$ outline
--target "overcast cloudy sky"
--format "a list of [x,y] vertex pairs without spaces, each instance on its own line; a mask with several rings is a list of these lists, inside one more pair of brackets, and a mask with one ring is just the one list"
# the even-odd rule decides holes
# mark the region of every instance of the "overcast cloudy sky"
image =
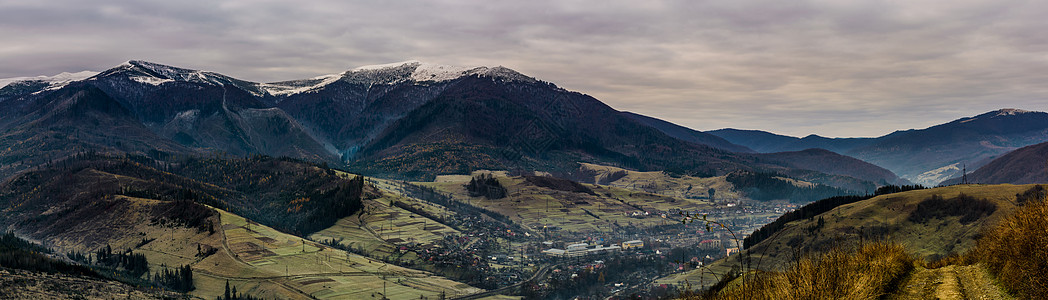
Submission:
[[611,1],[605,0],[583,1],[262,1],[252,0],[108,1],[0,0],[0,78],[56,74],[64,71],[103,70],[133,58],[214,71],[247,80],[264,82],[295,79],[340,72],[357,66],[411,60],[461,66],[502,65],[570,89],[595,96],[615,108],[650,115],[700,130],[728,127],[766,130],[790,135],[877,136],[899,129],[920,128],[1004,107],[1048,111],[1048,1],[912,1],[735,1]]

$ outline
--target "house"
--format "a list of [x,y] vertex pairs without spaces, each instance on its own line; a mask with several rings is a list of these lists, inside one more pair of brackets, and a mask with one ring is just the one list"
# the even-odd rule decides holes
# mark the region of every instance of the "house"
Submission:
[[641,240],[632,240],[630,241],[623,242],[621,248],[625,250],[626,250],[634,248],[643,248],[645,243]]

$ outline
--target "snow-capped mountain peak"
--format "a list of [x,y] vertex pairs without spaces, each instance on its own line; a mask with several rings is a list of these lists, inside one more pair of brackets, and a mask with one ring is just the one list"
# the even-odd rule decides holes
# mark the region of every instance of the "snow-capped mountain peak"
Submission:
[[324,75],[305,79],[266,83],[257,83],[240,80],[213,72],[176,67],[142,60],[130,60],[100,73],[88,71],[73,73],[64,73],[53,76],[25,77],[0,79],[0,88],[13,82],[26,81],[46,82],[51,85],[48,89],[59,88],[72,81],[88,79],[94,80],[116,76],[142,84],[157,86],[173,82],[186,82],[221,86],[226,85],[236,86],[256,96],[285,96],[313,91],[339,81],[344,81],[359,84],[434,83],[445,82],[468,76],[478,76],[501,80],[523,82],[537,82],[537,80],[505,67],[459,66],[436,64],[412,60],[394,63],[363,66],[340,73]]
[[1006,109],[1002,109],[998,110],[994,116],[1007,116],[1023,114],[1033,112],[1031,111],[1026,110],[1011,108],[1004,108]]
[[113,76],[122,77],[135,82],[156,86],[172,82],[185,82],[218,86],[235,86],[259,97],[265,96],[265,92],[258,83],[244,81],[214,72],[188,69],[140,60],[130,60],[122,64],[101,73],[98,78]]
[[411,73],[411,79],[415,81],[436,81],[436,82],[452,80],[464,76],[468,75],[472,72],[477,70],[486,69],[486,67],[463,67],[443,65],[424,63],[419,63],[415,70]]
[[400,67],[405,66],[416,67],[423,63],[416,60],[410,60],[406,61],[392,63],[360,66],[352,69],[349,72],[373,71],[391,69]]
[[454,80],[462,77],[475,75],[514,81],[535,82],[535,79],[501,66],[492,68],[480,66],[457,66],[427,63],[414,60],[400,62],[357,67],[343,73],[320,76],[308,79],[259,84],[260,88],[275,96],[284,96],[313,91],[341,80],[363,84],[390,84],[404,82],[444,82]]
[[141,71],[145,71],[149,76],[169,80],[221,84],[225,84],[227,80],[223,80],[225,76],[216,73],[182,68],[144,61],[132,60],[126,64]]
[[362,66],[347,72],[347,76],[360,75],[369,77],[379,74],[387,75],[383,79],[394,81],[439,82],[454,80],[462,77],[476,75],[518,81],[533,82],[537,80],[510,69],[500,66],[496,67],[474,66],[456,66],[427,63],[414,60],[387,64]]
[[49,85],[48,89],[59,88],[71,82],[76,81],[83,80],[98,74],[100,72],[90,71],[82,71],[74,73],[64,72],[56,75],[50,76],[22,77],[0,79],[0,88],[5,87],[11,83],[29,81],[46,83]]
[[959,119],[955,122],[963,123],[967,123],[972,122],[978,120],[987,120],[994,119],[1000,117],[1008,117],[1024,115],[1031,114],[1044,114],[1044,112],[1032,111],[1025,110],[1012,108],[1005,108],[997,110],[988,112],[972,117],[967,117]]

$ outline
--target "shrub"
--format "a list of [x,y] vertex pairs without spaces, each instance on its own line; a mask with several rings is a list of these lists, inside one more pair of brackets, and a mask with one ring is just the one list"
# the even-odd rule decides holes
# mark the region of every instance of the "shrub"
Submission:
[[1033,202],[1038,200],[1045,199],[1048,195],[1048,191],[1042,185],[1037,185],[1024,192],[1016,195],[1016,203],[1021,206],[1029,202]]
[[984,235],[978,242],[976,253],[987,268],[1009,292],[1022,299],[1048,299],[1048,203],[1043,200],[1030,200],[1025,206],[1021,207],[1014,213],[1001,221]]
[[978,220],[983,217],[991,214],[997,209],[996,204],[985,199],[977,199],[962,193],[956,197],[949,199],[945,199],[939,195],[935,195],[917,204],[916,209],[909,215],[908,220],[915,223],[923,223],[930,219],[940,219],[951,216],[960,216],[959,222],[966,225]]
[[916,265],[916,260],[901,245],[883,242],[861,244],[853,249],[838,247],[825,254],[801,258],[783,272],[779,273],[763,273],[746,275],[745,284],[734,284],[714,295],[707,297],[711,299],[875,299],[892,292]]

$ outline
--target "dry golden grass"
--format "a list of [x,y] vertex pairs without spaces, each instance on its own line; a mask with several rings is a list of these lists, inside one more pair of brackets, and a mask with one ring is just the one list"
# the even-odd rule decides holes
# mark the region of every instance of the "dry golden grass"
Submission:
[[1048,202],[1042,200],[1029,203],[1021,207],[1013,214],[1003,219],[979,241],[976,251],[971,254],[977,256],[997,279],[999,283],[1017,297],[1025,299],[1048,299]]
[[[893,226],[885,242],[861,245],[852,251],[838,247],[794,260],[784,257],[788,261],[781,272],[750,273],[745,282],[738,278],[714,295],[701,295],[691,292],[684,294],[687,299],[924,299],[930,297],[993,299],[1048,299],[1048,201],[1028,201],[1017,207],[1016,195],[1038,187],[1034,185],[961,185],[887,195],[843,206],[823,215],[830,230],[842,226],[856,227],[864,221],[868,229],[871,222],[882,222]],[[997,208],[993,213],[968,224],[961,223],[958,216],[948,216],[928,222],[914,222],[908,218],[918,204],[934,196],[952,198],[963,194],[994,202]],[[791,233],[811,221],[801,220],[790,224],[776,240],[782,241],[805,236]],[[726,265],[738,264],[738,259],[734,258],[709,265],[721,275]],[[861,239],[839,234],[831,237],[839,243]],[[948,241],[956,241],[954,247],[941,247],[944,238]],[[800,245],[808,245],[813,239],[798,239]],[[761,254],[753,254],[753,262],[761,258]],[[676,280],[683,281],[687,277],[677,276]],[[928,255],[929,251],[945,256]],[[759,245],[768,246],[768,241]]]
[[[813,218],[793,221],[774,236],[752,247],[746,253],[757,269],[772,271],[780,271],[796,260],[798,254],[811,252],[820,253],[830,249],[833,245],[863,240],[876,240],[885,239],[901,245],[922,260],[933,261],[955,254],[963,254],[974,248],[979,237],[983,235],[986,227],[997,223],[1015,211],[1015,196],[1037,185],[961,185],[903,192],[881,196],[841,206]],[[962,224],[959,216],[949,216],[920,223],[907,220],[920,203],[935,196],[951,199],[961,194],[990,201],[996,205],[996,211],[973,222]],[[680,285],[687,281],[703,289],[720,278],[698,269],[687,273],[675,274],[659,279],[658,283]],[[717,261],[707,266],[717,274],[722,274],[738,263],[739,259],[734,257],[730,259]],[[815,226],[821,217],[826,224],[818,231],[810,232],[806,229]]]
[[836,248],[822,255],[801,258],[783,272],[763,273],[754,273],[739,279],[715,295],[684,295],[690,299],[834,299],[874,299],[892,292],[911,270],[915,268],[917,260],[900,245],[886,242],[876,242],[860,245],[854,250],[843,248]]

